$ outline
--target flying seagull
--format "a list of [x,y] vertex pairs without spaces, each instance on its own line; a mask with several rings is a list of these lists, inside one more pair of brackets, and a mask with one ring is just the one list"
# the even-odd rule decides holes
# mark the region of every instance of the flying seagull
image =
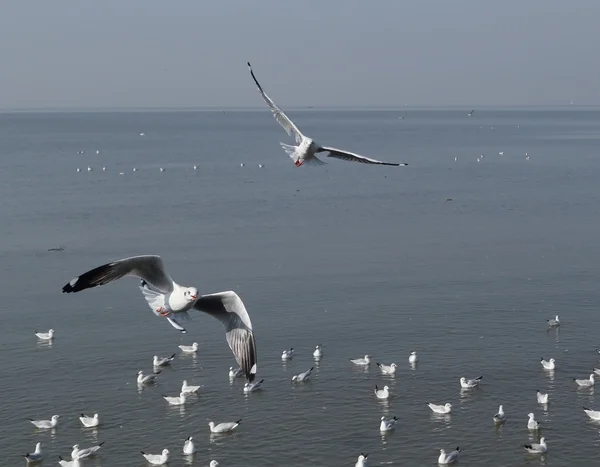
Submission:
[[125,276],[134,276],[142,279],[140,287],[150,307],[157,316],[166,317],[177,330],[186,331],[179,323],[180,319],[189,319],[187,311],[193,308],[211,315],[223,323],[226,333],[226,339],[240,367],[249,381],[253,381],[257,371],[257,350],[250,317],[240,297],[233,290],[199,296],[197,288],[178,285],[165,271],[161,257],[154,255],[144,255],[117,260],[95,268],[73,279],[63,287],[62,293],[72,293],[109,283]]
[[297,146],[280,143],[282,147],[291,158],[296,166],[300,167],[303,163],[321,165],[326,164],[315,156],[317,153],[328,152],[327,157],[332,157],[344,160],[370,164],[394,166],[406,166],[406,163],[392,163],[384,162],[335,148],[318,145],[310,138],[302,134],[298,128],[264,91],[254,75],[250,62],[247,62],[252,77],[261,95],[271,110],[275,119],[284,129],[290,136],[294,136]]

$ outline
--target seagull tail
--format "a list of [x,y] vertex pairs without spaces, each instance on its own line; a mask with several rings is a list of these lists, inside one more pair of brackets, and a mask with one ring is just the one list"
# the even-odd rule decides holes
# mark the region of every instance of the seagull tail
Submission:
[[97,445],[99,447],[104,445],[105,443],[105,441],[102,442]]
[[236,424],[240,424],[242,420],[243,419],[240,419],[235,422]]

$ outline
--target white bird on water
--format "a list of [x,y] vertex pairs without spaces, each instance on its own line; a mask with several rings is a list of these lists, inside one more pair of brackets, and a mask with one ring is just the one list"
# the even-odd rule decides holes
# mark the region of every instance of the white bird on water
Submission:
[[248,380],[253,381],[257,370],[257,353],[251,320],[241,299],[234,291],[228,291],[200,296],[196,288],[179,285],[165,272],[162,259],[154,255],[144,255],[119,260],[99,266],[73,279],[62,288],[63,293],[71,293],[106,284],[125,276],[136,276],[142,280],[140,288],[153,312],[158,316],[165,317],[177,330],[185,331],[178,321],[189,317],[187,311],[193,309],[206,313],[216,318],[224,325],[228,344]]
[[595,421],[600,421],[600,411],[593,410],[589,409],[584,406],[583,409],[587,416],[591,419]]
[[538,430],[539,428],[539,424],[535,419],[535,417],[533,413],[529,413],[528,415],[529,419],[528,418],[527,428],[532,431]]
[[148,462],[153,465],[161,465],[166,464],[169,460],[169,455],[170,453],[168,449],[164,449],[160,455],[156,454],[148,454],[143,451],[140,452]]
[[317,345],[313,353],[313,357],[317,359],[322,357],[323,356],[322,345]]
[[506,422],[507,418],[505,414],[503,409],[503,405],[500,405],[498,411],[493,417],[494,422],[497,424],[502,424]]
[[548,393],[541,393],[538,389],[536,392],[537,400],[537,402],[540,404],[547,404],[549,400],[549,396]]
[[81,465],[80,460],[78,459],[74,459],[70,461],[63,459],[59,454],[58,458],[59,458],[58,464],[62,467],[80,467]]
[[210,465],[209,463],[209,467],[218,467],[219,465],[218,461],[214,460],[211,460]]
[[557,314],[554,319],[550,319],[546,320],[548,325],[551,327],[556,327],[560,326],[560,324],[559,315]]
[[394,375],[396,371],[397,366],[395,363],[391,363],[391,365],[388,365],[377,363],[376,364],[379,368],[381,370],[382,374]]
[[58,425],[58,421],[60,417],[60,415],[53,415],[50,420],[37,420],[29,419],[31,423],[40,429],[49,429],[54,428]]
[[451,403],[447,403],[443,405],[439,405],[431,403],[427,403],[428,407],[435,413],[440,414],[447,414],[451,413],[452,407]]
[[460,382],[461,388],[465,389],[469,389],[478,387],[481,380],[482,380],[483,376],[474,379],[470,379],[468,380],[464,377],[460,377]]
[[535,443],[527,444],[523,445],[524,449],[529,453],[532,454],[542,454],[547,452],[547,445],[545,439],[545,437],[541,437],[539,443]]
[[248,66],[252,77],[262,97],[269,107],[272,112],[275,119],[291,137],[293,135],[298,146],[289,145],[280,143],[283,148],[293,161],[298,168],[305,163],[310,164],[322,165],[326,163],[316,157],[316,153],[328,152],[327,157],[331,157],[349,161],[371,164],[395,166],[406,166],[406,163],[392,163],[384,162],[335,148],[318,145],[310,138],[302,134],[298,128],[264,91],[255,76],[250,63],[248,61]]
[[361,453],[358,457],[356,464],[355,462],[355,467],[368,467],[367,458],[368,458],[368,454],[364,455],[366,454]]
[[199,347],[197,342],[194,342],[191,346],[181,345],[177,346],[182,350],[182,352],[190,353],[197,352],[197,351]]
[[282,352],[281,359],[284,360],[289,360],[293,358],[294,354],[294,349],[292,348],[288,349],[290,350],[285,350]]
[[261,386],[264,380],[264,379],[259,380],[261,381],[255,382],[251,382],[253,383],[246,382],[244,387],[243,390],[244,393],[250,393],[258,390],[261,389]]
[[201,387],[202,386],[196,385],[188,385],[187,380],[183,380],[182,386],[181,389],[181,393],[190,394],[197,393]]
[[235,379],[233,378],[244,376],[244,374],[241,368],[235,369],[233,367],[229,367],[229,378],[231,379]]
[[458,460],[458,456],[461,451],[462,453],[462,450],[458,447],[453,451],[447,454],[444,449],[440,449],[440,454],[438,458],[438,464],[440,464],[445,465],[454,463]]
[[41,340],[52,340],[54,337],[54,333],[56,332],[52,329],[50,329],[47,333],[34,331],[36,336]]
[[573,378],[573,379],[578,386],[582,388],[586,388],[593,387],[595,384],[595,377],[593,373],[589,375],[589,379],[579,379]]
[[390,396],[389,388],[387,385],[382,388],[383,389],[379,389],[377,385],[375,385],[374,393],[378,399],[388,399]]
[[192,436],[190,436],[185,440],[183,448],[183,454],[186,455],[192,455],[197,452],[194,445]]
[[225,433],[233,431],[240,424],[242,419],[240,419],[235,422],[225,422],[217,424],[210,420],[209,425],[211,433]]
[[99,417],[97,413],[95,413],[93,417],[87,416],[86,415],[82,413],[79,419],[84,426],[87,427],[97,427],[99,424]]
[[155,355],[153,357],[153,366],[156,367],[165,366],[170,365],[170,364],[174,359],[176,355],[177,354],[172,354],[171,356],[167,357],[159,357]]
[[555,359],[553,358],[551,358],[547,361],[542,358],[541,357],[540,362],[544,369],[549,370],[553,370],[556,368]]
[[81,459],[94,456],[97,451],[104,445],[104,441],[97,445],[89,447],[90,448],[80,449],[78,444],[73,445],[72,450],[73,448],[71,455],[72,459]]
[[302,382],[307,381],[310,377],[314,368],[315,367],[311,367],[310,369],[297,375],[292,376],[291,380],[293,383],[296,382]]
[[139,370],[137,376],[137,383],[140,384],[152,384],[156,382],[157,375],[160,374],[160,370],[155,372],[152,374],[144,375],[143,371]]
[[409,357],[409,363],[414,364],[418,362],[418,356],[416,351],[412,351]]
[[181,392],[179,396],[175,397],[162,395],[164,396],[162,396],[170,405],[179,406],[183,405],[186,403],[187,395],[186,393],[182,392]]
[[395,416],[387,421],[384,416],[381,417],[380,426],[380,431],[382,432],[386,432],[394,430],[396,422],[398,421],[398,418]]
[[354,359],[350,359],[351,362],[356,365],[362,366],[366,366],[370,365],[371,360],[369,355],[366,355],[362,358]]
[[41,461],[43,458],[43,454],[41,448],[41,442],[37,442],[35,449],[33,452],[25,454],[24,457],[27,463],[32,463]]

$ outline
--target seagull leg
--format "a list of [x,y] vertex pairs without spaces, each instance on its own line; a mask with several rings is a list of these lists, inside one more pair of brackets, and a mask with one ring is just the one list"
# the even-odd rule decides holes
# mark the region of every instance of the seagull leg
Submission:
[[164,307],[160,307],[156,309],[156,311],[160,316],[165,317],[167,317],[172,313],[169,311]]

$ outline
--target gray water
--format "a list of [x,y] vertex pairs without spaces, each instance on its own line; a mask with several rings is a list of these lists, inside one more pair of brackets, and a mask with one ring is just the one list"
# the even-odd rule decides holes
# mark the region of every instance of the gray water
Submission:
[[[299,127],[318,141],[384,160],[410,163],[407,168],[377,167],[332,160],[324,167],[294,167],[277,142],[292,142],[266,112],[92,113],[0,114],[0,169],[2,365],[0,419],[1,465],[21,465],[23,456],[40,440],[47,455],[43,465],[55,465],[58,454],[70,459],[71,446],[107,441],[97,457],[82,464],[97,467],[146,465],[139,451],[155,453],[169,447],[173,466],[188,465],[181,454],[184,438],[193,435],[199,451],[192,464],[205,466],[214,458],[223,466],[353,466],[360,452],[369,453],[369,465],[436,465],[439,449],[463,448],[460,466],[588,465],[600,448],[600,424],[589,421],[581,407],[597,408],[594,390],[577,390],[571,377],[586,378],[598,361],[599,202],[599,111],[478,111],[468,119],[466,110],[436,111],[397,111],[291,111]],[[160,254],[176,282],[197,286],[202,294],[235,289],[250,312],[257,339],[262,392],[243,395],[241,378],[230,384],[227,367],[235,364],[218,321],[196,313],[183,336],[150,312],[132,277],[74,295],[61,294],[61,287],[74,276],[108,261],[138,254]],[[138,391],[135,381],[137,370],[151,371],[152,355],[169,355],[196,340],[201,345],[196,357],[178,355],[171,368],[162,371],[159,385]],[[543,458],[527,456],[521,445],[536,440],[525,428],[529,411],[535,412],[550,450]],[[184,409],[169,407],[160,395],[177,395],[183,378],[203,388]],[[348,361],[368,353],[378,362],[399,364],[395,378],[382,376],[374,364],[365,372]],[[230,436],[211,437],[206,423],[242,419],[242,425]],[[57,430],[39,432],[27,419],[48,419],[53,413],[62,415]],[[382,438],[378,428],[381,415],[400,417],[395,432]],[[458,378],[484,375],[480,390],[461,392]],[[432,417],[427,402],[454,404],[451,417]],[[83,429],[77,417],[82,412],[101,415],[99,429]],[[315,365],[313,381],[293,387],[290,377]],[[375,400],[374,385],[389,384],[393,397],[386,403]],[[53,345],[37,342],[33,330],[57,330]],[[497,430],[491,418],[502,403],[509,421]],[[551,393],[547,412],[536,402],[535,389]],[[554,375],[542,370],[539,357],[557,359]],[[317,366],[312,357],[313,346],[323,343],[325,355]],[[292,346],[297,350],[293,361],[281,363],[281,351]],[[561,328],[548,331],[545,320],[560,313]],[[418,351],[421,363],[413,370],[407,361],[410,350]],[[65,244],[63,252],[46,251]]]

